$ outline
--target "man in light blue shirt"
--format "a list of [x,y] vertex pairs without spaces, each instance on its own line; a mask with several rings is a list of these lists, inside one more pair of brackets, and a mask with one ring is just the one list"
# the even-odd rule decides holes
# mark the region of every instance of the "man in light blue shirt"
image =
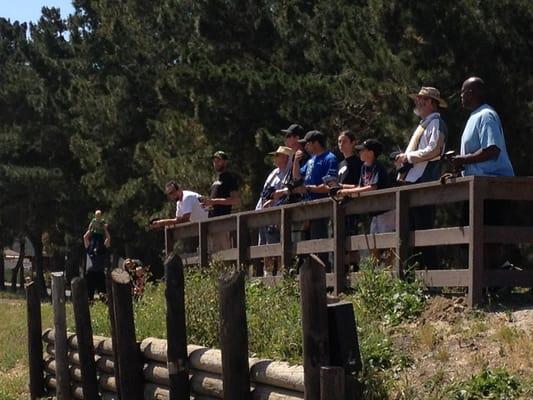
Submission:
[[461,99],[464,108],[472,111],[462,134],[460,155],[454,158],[453,162],[456,167],[464,167],[463,176],[475,175],[496,176],[514,176],[514,171],[507,152],[501,121],[495,110],[485,102],[485,85],[482,79],[477,77],[471,77],[464,82],[461,91]]

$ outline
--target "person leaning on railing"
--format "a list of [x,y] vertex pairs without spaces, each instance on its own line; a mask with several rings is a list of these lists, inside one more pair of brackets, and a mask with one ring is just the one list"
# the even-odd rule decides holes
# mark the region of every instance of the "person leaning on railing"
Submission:
[[[273,162],[276,167],[268,176],[263,186],[262,192],[255,209],[259,210],[282,204],[284,196],[280,190],[284,188],[285,184],[285,180],[290,171],[291,165],[290,161],[293,155],[293,150],[285,146],[279,146],[276,151],[269,153],[273,158]],[[279,227],[273,225],[261,227],[259,230],[258,245],[264,245],[278,243],[280,242],[280,234]],[[275,275],[276,261],[276,257],[266,257],[264,261],[264,276]]]
[[[367,139],[360,145],[355,146],[355,149],[359,151],[360,158],[363,163],[361,170],[360,179],[358,185],[349,186],[345,185],[333,193],[335,197],[358,197],[360,193],[375,190],[386,188],[390,186],[387,172],[377,159],[384,149],[382,145],[377,139]],[[370,233],[380,233],[391,232],[395,230],[395,210],[389,210],[373,216],[371,222]],[[380,251],[374,251],[374,257],[380,259]]]

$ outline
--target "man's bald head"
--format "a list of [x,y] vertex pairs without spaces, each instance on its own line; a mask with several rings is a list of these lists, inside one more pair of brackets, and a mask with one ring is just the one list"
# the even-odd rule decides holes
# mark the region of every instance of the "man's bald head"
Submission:
[[485,99],[485,83],[481,78],[477,77],[471,77],[463,82],[461,93],[461,97],[462,103],[464,108],[471,110],[475,109],[483,103]]

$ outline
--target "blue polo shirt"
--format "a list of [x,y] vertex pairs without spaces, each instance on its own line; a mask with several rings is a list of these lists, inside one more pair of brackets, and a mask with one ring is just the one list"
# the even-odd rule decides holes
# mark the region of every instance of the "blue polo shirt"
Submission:
[[[338,160],[332,152],[326,150],[326,151],[319,155],[312,156],[300,170],[301,175],[304,177],[304,185],[321,185],[323,182],[323,177],[330,176],[336,177],[338,173]],[[310,193],[306,195],[305,200],[312,200],[329,196],[326,194]]]
[[500,152],[497,158],[492,159],[482,162],[469,164],[465,164],[464,176],[474,175],[478,176],[482,175],[489,176],[514,176],[514,171],[507,152],[503,131],[500,119],[498,115],[494,109],[485,103],[471,113],[463,132],[461,139],[461,155],[471,154],[481,149],[485,149],[493,145],[497,146]]

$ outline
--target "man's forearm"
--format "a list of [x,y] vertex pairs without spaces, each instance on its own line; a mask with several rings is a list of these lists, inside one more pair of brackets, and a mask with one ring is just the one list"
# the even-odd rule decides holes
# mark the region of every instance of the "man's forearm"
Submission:
[[468,154],[461,156],[464,164],[469,164],[483,162],[495,158],[499,157],[500,150],[497,146],[493,145],[483,149],[481,149],[473,153]]

